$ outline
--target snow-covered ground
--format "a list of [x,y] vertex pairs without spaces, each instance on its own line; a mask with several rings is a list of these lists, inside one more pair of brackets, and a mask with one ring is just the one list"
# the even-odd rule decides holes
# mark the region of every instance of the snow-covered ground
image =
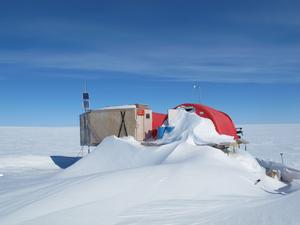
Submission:
[[288,165],[300,169],[300,124],[267,124],[265,125],[244,125],[242,126],[245,132],[245,137],[250,143],[247,147],[251,154],[260,158],[267,159],[281,162],[280,153],[283,153],[284,162]]
[[[296,181],[288,185],[266,176],[263,170],[251,155],[260,158],[280,161],[280,152],[284,152],[284,160],[288,165],[300,169],[300,125],[244,125],[245,139],[250,141],[246,152],[242,149],[236,154],[227,155],[219,150],[198,144],[211,141],[212,136],[207,137],[205,132],[199,138],[194,132],[202,134],[203,130],[198,125],[183,134],[176,130],[164,139],[166,145],[146,147],[131,138],[123,138],[109,137],[89,155],[67,169],[63,170],[56,166],[51,159],[50,155],[59,155],[76,156],[80,149],[78,128],[0,128],[0,190],[0,225],[21,224],[76,224],[80,225],[93,224],[136,224],[140,225],[147,224],[215,224],[246,225],[255,224],[300,225],[300,200],[299,183]],[[187,119],[197,125],[197,120],[189,115]],[[207,129],[208,123],[202,120],[198,123]],[[176,124],[183,129],[184,124]],[[213,140],[218,139],[215,134]],[[258,179],[262,180],[255,184]]]
[[71,127],[64,128],[30,127],[0,127],[0,173],[7,173],[16,175],[22,172],[29,172],[33,169],[35,174],[41,172],[47,172],[47,170],[56,169],[57,168],[49,156],[54,155],[59,155],[74,156],[80,151],[79,140],[79,129]]

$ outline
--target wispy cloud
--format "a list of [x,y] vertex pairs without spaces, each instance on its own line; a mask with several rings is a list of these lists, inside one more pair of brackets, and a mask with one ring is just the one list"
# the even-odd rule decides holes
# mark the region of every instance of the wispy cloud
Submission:
[[[98,52],[84,53],[80,52],[74,53],[55,53],[30,51],[28,52],[9,52],[0,54],[0,63],[13,65],[28,70],[36,70],[43,69],[79,71],[90,71],[99,72],[94,78],[100,78],[106,75],[105,71],[115,72],[120,74],[124,73],[147,78],[154,79],[162,78],[189,81],[193,80],[213,82],[255,82],[259,83],[274,82],[300,82],[300,63],[297,59],[300,54],[300,48],[281,48],[277,49],[259,48],[238,48],[234,47],[218,48],[207,48],[175,47],[159,46],[161,47],[151,48],[133,49],[135,52],[125,51],[118,51],[114,48],[109,52],[102,53]],[[74,77],[78,78],[78,72]]]
[[[204,22],[200,24],[200,29],[196,25],[178,28],[174,27],[144,29],[140,27],[136,30],[131,26],[124,28],[100,21],[95,23],[81,19],[69,21],[60,18],[49,20],[12,20],[7,22],[10,26],[4,22],[0,22],[0,28],[5,26],[4,40],[11,44],[9,41],[11,37],[15,37],[17,43],[23,45],[19,48],[2,48],[0,54],[0,77],[10,77],[9,71],[10,67],[20,71],[19,76],[29,76],[33,73],[39,76],[50,76],[44,71],[52,71],[51,76],[60,77],[62,76],[77,79],[88,75],[94,79],[106,77],[108,71],[120,76],[141,77],[147,79],[169,79],[181,81],[238,82],[272,83],[279,82],[300,83],[300,41],[284,41],[289,38],[289,33],[279,37],[265,34],[262,30],[270,24],[298,25],[300,20],[299,15],[293,12],[286,17],[287,13],[282,13],[278,10],[269,14],[263,9],[262,13],[256,11],[254,18],[251,11],[245,14],[241,12],[226,17],[228,24],[236,26],[234,30],[209,27]],[[258,34],[244,31],[249,28],[253,31],[259,30]],[[3,74],[3,64],[7,69],[7,74]]]

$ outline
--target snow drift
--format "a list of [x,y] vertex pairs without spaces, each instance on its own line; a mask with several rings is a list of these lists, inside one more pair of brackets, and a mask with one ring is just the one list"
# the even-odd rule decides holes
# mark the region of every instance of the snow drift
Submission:
[[199,116],[193,113],[189,113],[182,109],[178,111],[175,125],[175,129],[170,133],[165,135],[164,138],[156,142],[159,147],[151,146],[145,146],[135,140],[131,137],[125,137],[120,139],[114,136],[108,137],[89,155],[64,172],[61,176],[79,176],[103,172],[114,171],[124,169],[161,164],[169,161],[168,157],[171,153],[176,152],[179,145],[183,143],[188,143],[192,145],[218,144],[226,142],[234,142],[234,138],[226,135],[220,135],[217,133],[211,120],[199,117]]
[[[158,142],[158,146],[144,146],[130,137],[124,138],[108,137],[90,154],[69,168],[33,185],[29,184],[21,189],[5,192],[0,197],[0,223],[5,225],[74,224],[101,224],[105,225],[114,224],[221,224],[238,225],[263,224],[270,221],[275,225],[298,224],[300,217],[295,210],[300,199],[299,193],[281,196],[288,187],[283,183],[266,176],[264,170],[251,155],[243,151],[233,154],[227,154],[215,148],[205,145],[212,143],[220,143],[233,141],[233,137],[220,135],[215,131],[212,122],[181,110],[178,116],[175,130]],[[284,210],[280,210],[282,204],[284,204]]]
[[170,133],[165,135],[163,139],[157,142],[161,144],[170,143],[176,141],[190,141],[197,145],[206,144],[213,144],[230,143],[234,143],[234,137],[226,135],[222,135],[218,134],[214,126],[213,122],[209,119],[201,117],[194,113],[187,112],[183,109],[178,109],[177,117],[173,120],[177,121],[174,123],[175,129]]

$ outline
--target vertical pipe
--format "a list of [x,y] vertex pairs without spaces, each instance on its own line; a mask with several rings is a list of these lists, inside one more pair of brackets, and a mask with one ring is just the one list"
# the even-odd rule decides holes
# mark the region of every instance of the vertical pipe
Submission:
[[280,153],[281,159],[282,164],[284,164],[283,155],[283,153]]

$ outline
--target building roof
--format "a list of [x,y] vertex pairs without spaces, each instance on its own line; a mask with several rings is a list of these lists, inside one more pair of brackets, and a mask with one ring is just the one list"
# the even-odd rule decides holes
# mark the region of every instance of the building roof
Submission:
[[217,132],[220,134],[229,135],[234,137],[235,139],[239,139],[239,138],[237,134],[235,126],[231,118],[225,113],[207,106],[200,104],[185,103],[176,107],[176,108],[183,107],[190,107],[194,108],[196,114],[197,114],[202,117],[210,119],[213,122]]

